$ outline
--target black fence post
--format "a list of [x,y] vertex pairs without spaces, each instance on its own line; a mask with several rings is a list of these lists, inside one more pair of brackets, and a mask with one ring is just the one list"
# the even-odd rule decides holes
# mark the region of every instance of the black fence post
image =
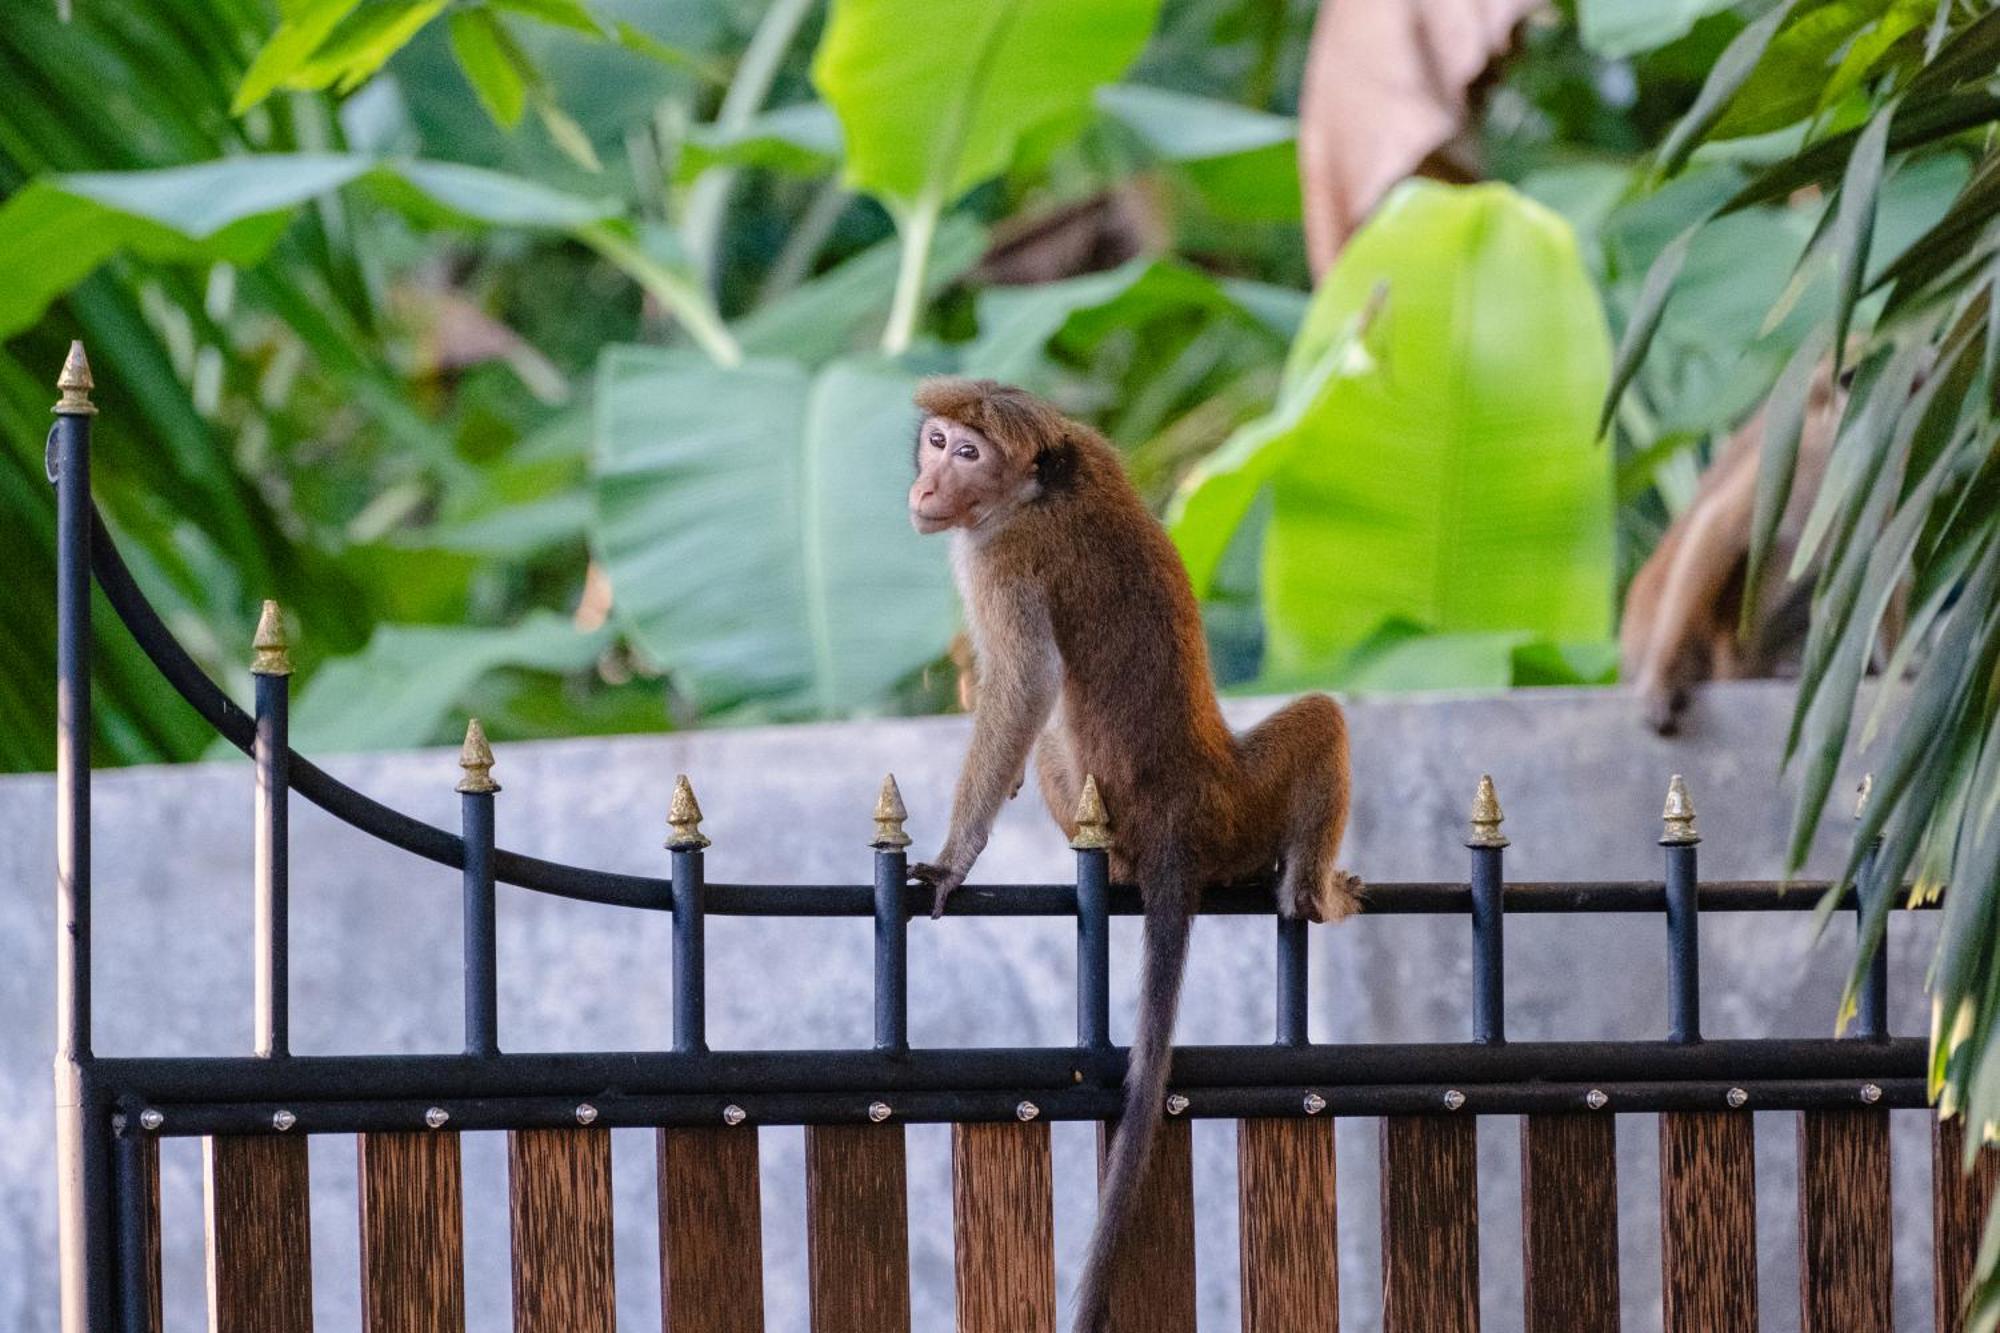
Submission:
[[1109,1050],[1109,850],[1113,843],[1108,817],[1093,777],[1087,775],[1074,818],[1075,829],[1070,843],[1076,854],[1077,957],[1077,1045],[1085,1051]]
[[289,1055],[289,945],[288,854],[289,763],[288,714],[290,678],[293,670],[279,605],[265,599],[253,639],[254,723],[253,761],[256,780],[254,910],[254,1018],[256,1055],[267,1058]]
[[86,1070],[92,1059],[90,771],[92,638],[90,625],[92,520],[90,484],[91,373],[82,344],[73,341],[57,382],[60,392],[46,458],[47,474],[56,487],[57,528],[56,941],[56,1072],[60,1286],[64,1325],[72,1333],[108,1333],[112,1326],[116,1254],[109,1120],[89,1092]]
[[1666,914],[1669,939],[1669,1040],[1676,1042],[1701,1041],[1698,921],[1698,877],[1696,851],[1699,840],[1694,809],[1681,774],[1672,775],[1663,813],[1663,832],[1659,841],[1664,849]]
[[711,842],[699,829],[702,814],[687,776],[678,775],[668,814],[672,833],[665,846],[672,852],[673,1008],[674,1049],[680,1053],[705,1052],[705,873],[703,851]]
[[1499,829],[1504,818],[1490,774],[1481,776],[1473,804],[1467,845],[1470,850],[1471,923],[1473,938],[1473,1035],[1476,1042],[1489,1044],[1504,1043],[1504,850],[1510,842]]
[[[1890,1035],[1888,1016],[1888,938],[1886,925],[1871,955],[1856,998],[1856,1012],[1849,1031],[1857,1039],[1885,1039]],[[1857,937],[1858,947],[1865,944],[1869,914],[1879,895],[1893,892],[1893,887],[1878,882],[1877,863],[1883,840],[1878,836],[1867,849],[1855,879]],[[1862,816],[1872,787],[1872,774],[1862,780],[1855,811],[1856,820]]]
[[455,789],[461,794],[461,831],[464,848],[462,875],[464,1026],[464,1051],[469,1055],[488,1057],[497,1055],[497,932],[493,854],[495,835],[495,795],[502,789],[490,774],[495,760],[479,719],[469,719],[459,761],[463,774]]
[[1308,923],[1305,918],[1280,914],[1276,919],[1275,960],[1275,1040],[1278,1045],[1301,1046],[1308,1044]]
[[117,1203],[117,1260],[118,1282],[117,1317],[121,1333],[150,1333],[154,1330],[151,1252],[152,1198],[146,1167],[147,1152],[157,1152],[157,1143],[141,1136],[138,1128],[126,1123],[112,1142]]
[[892,773],[884,778],[874,811],[874,952],[875,1048],[884,1051],[906,1051],[908,1047],[907,915],[904,893],[908,877],[907,848],[912,841],[904,829],[907,811]]

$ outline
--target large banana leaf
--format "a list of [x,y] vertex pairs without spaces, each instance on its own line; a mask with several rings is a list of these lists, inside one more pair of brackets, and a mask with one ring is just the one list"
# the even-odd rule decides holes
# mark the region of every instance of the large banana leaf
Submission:
[[1208,206],[1223,218],[1238,221],[1297,221],[1301,213],[1296,120],[1236,104],[1143,85],[1123,84],[1100,88],[1095,99],[1098,109],[1136,136],[1156,159],[1175,164]]
[[1108,270],[1050,282],[1000,287],[981,293],[977,300],[979,336],[965,345],[959,357],[965,372],[1045,391],[1053,375],[1046,352],[1050,344],[1072,330],[1085,334],[1112,328],[1139,328],[1152,316],[1171,309],[1199,310],[1248,323],[1255,320],[1230,293],[1209,276],[1172,261],[1140,257]]
[[582,231],[611,214],[611,204],[569,195],[524,179],[459,164],[418,161],[375,162],[355,154],[263,154],[157,170],[59,175],[37,180],[0,205],[0,337],[31,326],[54,300],[106,259],[124,250],[165,262],[223,261],[241,265],[255,263],[270,251],[299,205],[368,174],[389,186],[399,200],[428,216],[502,226]]
[[901,208],[934,209],[1008,166],[1021,139],[1043,126],[1086,111],[1094,88],[1117,78],[1137,56],[1160,10],[1160,0],[836,0],[814,64],[814,79],[845,131],[847,182]]
[[291,742],[306,753],[396,748],[451,739],[456,706],[485,677],[504,668],[566,674],[591,665],[605,648],[607,632],[580,633],[565,617],[539,610],[508,627],[390,624],[379,625],[364,651],[329,662],[312,676],[293,709]]
[[843,360],[815,373],[793,362],[756,359],[726,370],[686,353],[642,347],[615,347],[600,362],[595,439],[593,547],[612,583],[614,612],[640,646],[709,709],[756,701],[786,715],[831,715],[876,706],[901,679],[942,653],[957,621],[943,543],[917,538],[904,512],[914,418],[911,375],[887,363]]
[[1587,48],[1601,56],[1613,59],[1630,56],[1662,46],[1686,34],[1701,18],[1730,7],[1730,0],[1578,0],[1576,11],[1580,39]]
[[[1609,451],[1593,442],[1595,410],[1608,378],[1609,346],[1604,319],[1565,222],[1503,185],[1455,188],[1419,182],[1399,189],[1352,241],[1316,296],[1297,341],[1275,418],[1252,425],[1194,474],[1178,496],[1169,522],[1201,588],[1268,476],[1274,504],[1263,547],[1262,588],[1267,630],[1267,675],[1289,679],[1332,670],[1387,623],[1407,622],[1435,633],[1526,632],[1558,643],[1603,640],[1611,630],[1613,579],[1613,467]],[[1354,367],[1353,331],[1364,322],[1369,364]]]

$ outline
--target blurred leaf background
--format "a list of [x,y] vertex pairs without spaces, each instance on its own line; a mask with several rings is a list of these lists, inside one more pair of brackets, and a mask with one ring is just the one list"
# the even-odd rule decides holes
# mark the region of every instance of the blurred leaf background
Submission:
[[[1766,326],[1823,214],[1812,195],[1739,210],[1694,236],[1650,353],[1600,444],[1593,413],[1649,264],[1783,144],[1799,79],[1759,74],[1711,128],[1744,134],[1661,185],[1651,156],[1757,7],[1583,0],[1487,30],[1411,4],[1412,32],[1458,45],[1478,78],[1429,94],[1449,113],[1439,144],[1315,285],[1300,220],[1326,204],[1301,188],[1300,138],[1328,132],[1309,61],[1393,59],[1366,44],[1313,58],[1311,0],[222,0],[119,4],[19,5],[0,36],[0,410],[8,413],[0,546],[30,584],[50,579],[51,512],[40,456],[52,376],[68,337],[85,339],[98,372],[97,495],[142,584],[203,663],[235,689],[259,598],[279,597],[299,639],[299,734],[324,750],[448,740],[468,710],[507,738],[953,707],[955,610],[941,544],[916,541],[901,519],[913,380],[938,370],[999,376],[1042,391],[1113,438],[1191,561],[1226,688],[1489,687],[1610,680],[1619,590],[1691,490],[1712,443],[1747,414],[1827,307],[1816,287]],[[103,636],[97,757],[108,763],[190,758],[208,745],[114,629]],[[49,764],[52,615],[44,598],[0,606],[0,768]],[[1930,225],[1964,182],[1964,163],[1940,157],[1888,174],[1876,234],[1907,239]]]

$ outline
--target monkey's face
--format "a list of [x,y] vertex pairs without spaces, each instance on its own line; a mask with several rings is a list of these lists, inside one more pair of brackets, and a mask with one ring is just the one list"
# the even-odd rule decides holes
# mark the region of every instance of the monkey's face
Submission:
[[910,519],[918,532],[928,534],[955,528],[975,529],[993,524],[1034,495],[1036,487],[1032,469],[1017,468],[1005,451],[977,430],[945,416],[926,417],[918,431],[916,446],[917,477],[909,492]]

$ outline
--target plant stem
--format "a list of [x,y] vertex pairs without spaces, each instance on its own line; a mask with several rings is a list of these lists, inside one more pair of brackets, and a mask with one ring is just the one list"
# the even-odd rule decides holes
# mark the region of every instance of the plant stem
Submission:
[[926,195],[906,214],[898,217],[902,246],[897,281],[889,316],[882,340],[882,350],[891,355],[898,355],[906,351],[913,337],[918,316],[922,307],[930,252],[942,209],[939,198]]
[[577,237],[635,281],[675,317],[710,358],[723,367],[739,365],[745,357],[741,347],[719,315],[704,286],[658,262],[625,237],[604,224],[590,224],[577,229]]
[[[815,0],[775,0],[760,21],[737,66],[712,124],[719,130],[736,130],[748,124],[764,103],[794,37]],[[697,276],[704,286],[713,289],[718,263],[718,242],[736,172],[733,168],[719,167],[702,174],[690,191],[682,222],[682,237]]]

